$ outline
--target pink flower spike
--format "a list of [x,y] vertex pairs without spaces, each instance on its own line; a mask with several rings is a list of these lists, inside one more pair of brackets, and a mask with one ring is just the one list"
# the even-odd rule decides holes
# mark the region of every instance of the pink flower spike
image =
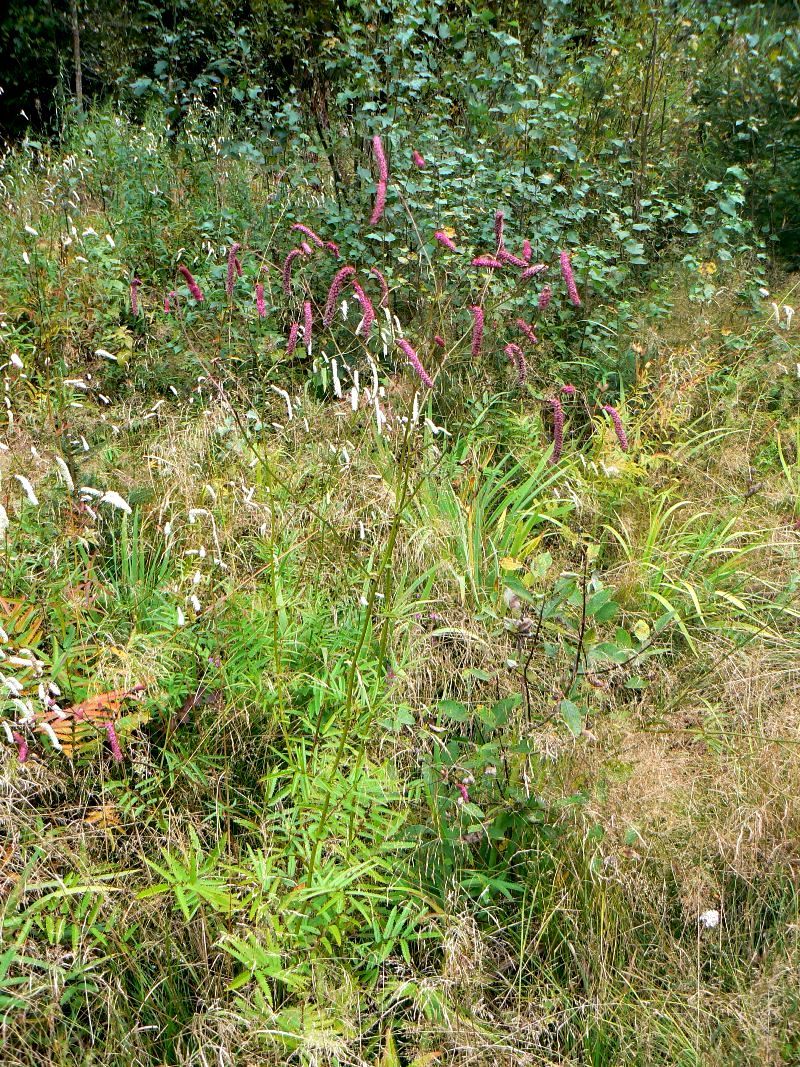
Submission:
[[542,273],[548,269],[547,265],[539,263],[528,267],[521,274],[521,280],[525,281]]
[[304,343],[307,350],[310,354],[312,336],[313,320],[313,314],[311,301],[306,300],[303,305],[304,321],[303,330],[304,328]]
[[199,286],[191,273],[186,266],[181,265],[177,268],[183,276],[186,282],[192,297],[198,302],[203,302],[204,296]]
[[15,731],[12,735],[14,741],[17,745],[18,753],[18,759],[19,763],[25,763],[27,760],[29,748],[28,743],[24,737],[19,733]]
[[232,296],[235,281],[235,277],[237,273],[237,258],[236,254],[241,246],[237,243],[233,243],[229,251],[228,260],[226,282],[226,292],[229,298]]
[[266,315],[264,288],[263,284],[257,283],[255,289],[257,313],[260,318],[264,318]]
[[368,337],[376,317],[374,309],[369,299],[360,284],[354,278],[351,283],[355,294],[355,298],[361,306],[363,315],[363,333],[365,338]]
[[434,336],[433,343],[441,348],[445,348],[446,346],[444,338],[437,334]]
[[552,410],[553,432],[553,450],[549,461],[550,465],[555,465],[560,458],[563,446],[564,413],[560,400],[556,397],[551,397],[548,402]]
[[420,169],[424,169],[426,165],[425,159],[418,150],[413,150],[412,155],[412,160],[415,166]]
[[339,247],[335,242],[331,241],[325,241],[324,246],[336,259],[340,258],[340,251]]
[[496,242],[496,247],[499,252],[504,246],[504,214],[502,210],[497,210],[495,214],[494,230]]
[[453,252],[457,252],[458,250],[452,239],[443,231],[439,230],[434,233],[434,239],[444,246],[444,247]]
[[370,225],[374,225],[379,222],[384,212],[386,204],[387,183],[382,180],[377,183],[373,210],[369,221]]
[[141,279],[134,277],[130,283],[130,294],[131,312],[133,315],[137,315],[139,311],[138,292],[139,287],[142,285]]
[[289,229],[301,232],[320,248],[325,247],[325,242],[312,229],[305,225],[300,223],[295,223]]
[[575,386],[571,384],[566,384],[561,387],[561,393],[567,396],[572,396],[576,395],[577,391]]
[[517,369],[518,379],[518,383],[520,386],[524,385],[527,375],[527,366],[524,354],[522,350],[517,344],[511,342],[506,345],[504,350],[507,356]]
[[323,314],[323,324],[326,328],[330,326],[334,316],[338,297],[348,278],[355,275],[355,268],[351,266],[344,266],[335,275],[329,289]]
[[538,295],[538,306],[539,310],[545,310],[550,303],[552,298],[552,290],[550,286],[546,284]]
[[114,726],[113,722],[106,722],[105,727],[112,755],[115,762],[122,762],[123,756]]
[[295,350],[298,338],[299,328],[299,323],[293,322],[290,327],[290,328],[287,340],[286,355],[291,356]]
[[535,334],[533,328],[521,318],[516,318],[516,324],[519,329],[528,339],[533,344],[538,344],[538,339]]
[[302,241],[300,247],[304,255],[308,256],[312,256],[312,250],[310,245],[306,241]]
[[379,307],[388,307],[389,287],[386,279],[383,273],[376,267],[370,268],[370,272],[379,282],[381,289],[381,298],[379,302]]
[[472,265],[478,267],[489,269],[502,269],[503,263],[498,259],[488,256],[480,256],[472,259]]
[[177,294],[174,290],[164,295],[164,313],[169,314],[172,309],[172,302],[173,300],[177,301]]
[[474,319],[472,334],[471,347],[471,354],[473,358],[477,358],[480,354],[484,327],[484,314],[483,309],[476,305],[469,307]]
[[388,182],[388,166],[384,152],[381,137],[377,134],[372,137],[372,145],[378,170],[379,181],[385,184]]
[[429,388],[433,388],[434,384],[432,380],[423,367],[416,352],[407,340],[401,338],[396,341],[398,346],[405,354],[410,364],[413,368],[423,384]]
[[282,270],[282,278],[283,290],[286,295],[291,295],[292,269],[292,264],[295,259],[303,254],[302,249],[296,248],[291,250],[285,258]]
[[619,412],[612,405],[604,405],[603,410],[608,414],[612,421],[619,444],[622,450],[627,452],[629,447],[629,442]]
[[497,259],[506,264],[512,265],[524,269],[526,266],[526,261],[504,249],[498,250]]
[[529,239],[525,239],[523,242],[522,258],[524,259],[526,263],[529,263],[532,255],[532,248],[531,243]]
[[560,253],[560,260],[561,272],[567,288],[569,298],[572,304],[577,307],[581,306],[581,302],[574,276],[569,254],[566,250]]
[[457,782],[456,786],[460,794],[459,803],[465,804],[469,802],[469,794],[467,785],[462,782]]

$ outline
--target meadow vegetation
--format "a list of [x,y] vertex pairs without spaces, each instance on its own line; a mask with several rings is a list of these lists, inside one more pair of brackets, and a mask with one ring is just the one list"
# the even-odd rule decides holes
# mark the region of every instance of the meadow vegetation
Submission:
[[62,118],[56,135],[20,137],[0,164],[0,530],[0,1060],[10,1066],[88,1064],[673,1065],[800,1064],[800,658],[800,375],[793,237],[791,107],[798,82],[798,26],[755,4],[523,10],[396,0],[347,9],[324,38],[316,92],[269,95],[241,79],[170,97],[156,73]]

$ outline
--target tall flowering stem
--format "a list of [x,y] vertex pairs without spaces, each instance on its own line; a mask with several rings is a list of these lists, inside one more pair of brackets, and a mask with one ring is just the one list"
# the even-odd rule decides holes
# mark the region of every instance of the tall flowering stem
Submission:
[[354,291],[355,297],[362,309],[363,317],[363,328],[364,338],[368,337],[376,317],[374,309],[371,302],[364,291],[362,287],[354,278],[351,283]]
[[311,301],[306,300],[303,305],[304,323],[303,321],[304,339],[304,343],[307,350],[310,354],[311,348],[313,321],[313,314]]
[[375,225],[381,218],[385,209],[388,180],[388,167],[380,135],[374,135],[372,139],[372,145],[378,171],[378,179],[373,210],[370,219],[370,225]]
[[287,356],[291,356],[296,348],[299,330],[299,322],[293,322],[290,327],[287,341],[286,352]]
[[450,251],[454,252],[458,251],[457,247],[452,239],[442,229],[434,233],[434,239]]
[[302,233],[312,241],[316,245],[321,248],[325,247],[325,243],[322,238],[317,235],[311,228],[301,223],[295,223],[289,228]]
[[323,314],[323,323],[325,327],[329,327],[333,319],[335,312],[337,300],[348,278],[354,276],[356,272],[354,267],[350,266],[344,266],[335,274],[327,295],[326,302]]
[[114,726],[113,722],[106,722],[105,727],[112,755],[115,762],[122,762],[123,756]]
[[231,245],[228,257],[226,283],[226,292],[229,298],[232,296],[235,282],[236,275],[241,273],[241,266],[238,261],[237,254],[241,246],[238,242]]
[[301,248],[295,248],[289,252],[284,261],[282,269],[282,280],[283,290],[286,295],[291,295],[292,271],[292,266],[295,259],[304,254]]
[[520,386],[524,385],[527,375],[527,366],[524,354],[522,350],[517,344],[511,342],[506,345],[504,350],[506,355],[516,368],[518,377],[518,383]]
[[516,324],[519,330],[527,337],[531,344],[538,344],[538,339],[532,327],[521,318],[516,318]]
[[397,342],[398,347],[402,350],[422,383],[429,388],[433,388],[434,383],[423,367],[416,352],[407,340],[400,338]]
[[134,316],[139,314],[138,290],[142,283],[141,279],[134,277],[130,283],[130,296],[131,312]]
[[564,411],[560,401],[557,397],[551,397],[548,402],[550,406],[552,414],[553,430],[553,450],[549,461],[550,465],[555,465],[561,457],[563,446]]
[[266,311],[264,289],[264,285],[260,283],[257,283],[255,289],[257,313],[260,318],[264,318],[266,315]]
[[379,282],[381,289],[381,298],[379,302],[379,307],[388,307],[389,287],[386,279],[381,270],[373,266],[370,270],[370,272]]
[[616,408],[610,405],[604,405],[603,409],[609,416],[613,424],[617,439],[622,450],[627,452],[629,447],[629,441],[620,415]]
[[566,250],[560,253],[560,265],[563,278],[566,285],[569,298],[572,304],[577,307],[581,306],[581,302],[574,276],[569,254]]
[[202,291],[188,268],[181,264],[178,269],[184,278],[192,296],[197,302],[201,302],[205,299]]
[[483,336],[484,326],[484,313],[482,308],[478,305],[470,306],[470,310],[473,316],[473,326],[471,344],[471,354],[473,358],[477,358],[480,354]]
[[375,225],[382,217],[386,206],[387,188],[387,183],[383,181],[379,181],[376,186],[375,199],[372,213],[369,221],[371,225]]

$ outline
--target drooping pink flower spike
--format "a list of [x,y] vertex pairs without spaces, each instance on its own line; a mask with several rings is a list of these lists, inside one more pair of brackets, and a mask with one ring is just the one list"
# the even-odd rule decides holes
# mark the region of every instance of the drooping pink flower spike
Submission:
[[325,243],[322,238],[317,235],[311,228],[301,223],[294,223],[290,228],[291,230],[295,230],[302,233],[316,245],[321,248],[325,247]]
[[365,338],[368,338],[373,324],[376,317],[374,309],[371,302],[364,291],[362,287],[354,278],[351,283],[355,296],[356,301],[361,305],[363,317],[363,334]]
[[504,352],[517,370],[518,382],[520,386],[524,385],[527,375],[527,366],[524,354],[522,350],[517,344],[510,342],[505,347]]
[[382,217],[385,209],[387,193],[387,183],[384,181],[378,181],[376,187],[374,204],[372,213],[369,221],[370,225],[375,225]]
[[473,326],[471,344],[471,354],[473,358],[477,358],[480,354],[483,336],[484,326],[484,313],[482,308],[478,305],[470,306],[470,311],[473,316]]
[[522,281],[526,281],[548,270],[548,265],[540,263],[526,267],[520,276]]
[[381,297],[378,307],[388,307],[389,287],[385,276],[380,269],[374,266],[370,268],[370,272],[379,282],[381,289]]
[[389,176],[387,163],[380,135],[375,134],[372,138],[372,146],[375,157],[378,173],[379,181],[386,183]]
[[500,249],[497,254],[497,259],[506,264],[515,266],[521,269],[525,269],[527,265],[524,259],[513,254],[504,249]]
[[610,417],[621,449],[626,452],[628,451],[629,443],[627,435],[623,425],[621,417],[617,409],[610,405],[604,405],[603,409]]
[[204,298],[202,291],[188,268],[184,265],[179,265],[178,269],[184,278],[192,296],[197,302],[203,302]]
[[523,242],[522,257],[526,263],[529,263],[532,255],[532,248],[531,243],[529,239],[525,239]]
[[130,298],[131,312],[134,316],[139,314],[138,290],[142,283],[141,279],[134,277],[130,283]]
[[228,258],[226,281],[226,292],[229,298],[232,296],[236,275],[241,273],[241,265],[238,264],[237,253],[241,247],[239,243],[235,243],[231,245]]
[[264,284],[258,283],[255,287],[257,313],[260,318],[264,318],[266,315],[266,311],[264,291]]
[[572,304],[577,307],[581,306],[581,302],[574,276],[569,254],[566,250],[560,253],[560,260],[561,272],[566,285],[569,298]]
[[301,248],[294,248],[289,252],[284,261],[282,269],[282,280],[283,290],[286,295],[291,295],[292,271],[292,266],[295,259],[304,254]]
[[553,450],[549,461],[550,465],[555,465],[560,458],[562,452],[563,444],[564,412],[560,401],[557,397],[553,397],[548,400],[552,412],[553,432]]
[[495,213],[494,230],[496,242],[496,247],[497,251],[503,249],[504,245],[504,212],[498,209]]
[[299,322],[292,322],[287,339],[286,354],[287,356],[291,356],[296,348],[299,331]]
[[312,341],[313,319],[313,313],[311,301],[306,300],[303,305],[304,323],[303,322],[304,338],[304,343],[307,351],[310,355]]
[[424,169],[426,167],[426,163],[424,158],[419,151],[415,149],[412,153],[412,160],[415,166],[420,169]]
[[336,259],[340,258],[340,251],[339,247],[335,242],[331,241],[325,241],[324,246]]
[[531,344],[538,344],[538,339],[532,327],[521,318],[516,318],[516,324],[520,331],[527,337]]
[[112,755],[115,762],[122,762],[123,756],[119,743],[113,722],[106,722],[105,727]]
[[305,241],[301,241],[300,247],[304,255],[308,257],[312,256],[312,249],[310,245]]
[[28,756],[29,748],[27,740],[18,732],[14,731],[12,735],[13,739],[17,746],[18,758],[19,763],[26,763]]
[[550,303],[552,298],[552,290],[550,286],[546,284],[539,294],[537,303],[540,311],[546,309]]
[[348,278],[355,275],[356,271],[354,267],[350,266],[344,266],[335,274],[328,292],[323,314],[323,324],[326,328],[330,326],[334,316],[336,307],[337,300]]
[[396,342],[398,346],[403,352],[422,383],[429,388],[433,388],[434,384],[432,380],[425,370],[416,352],[407,340],[400,338]]
[[439,230],[434,233],[434,239],[450,251],[454,252],[458,251],[457,247],[452,239],[443,230]]
[[503,264],[498,258],[487,256],[477,256],[472,261],[472,266],[489,269],[502,269]]

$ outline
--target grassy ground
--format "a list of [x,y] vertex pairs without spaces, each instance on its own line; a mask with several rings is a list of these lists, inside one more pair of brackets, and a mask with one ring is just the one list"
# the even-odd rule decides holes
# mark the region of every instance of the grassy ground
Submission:
[[[602,411],[566,397],[565,451],[554,464],[546,398],[557,384],[545,329],[524,390],[501,365],[471,366],[451,399],[431,399],[402,364],[376,359],[383,393],[365,398],[374,364],[363,359],[358,394],[335,395],[327,356],[285,356],[277,269],[265,272],[271,309],[262,323],[245,284],[225,301],[225,220],[218,218],[200,263],[207,306],[193,305],[185,288],[165,315],[170,265],[159,260],[131,312],[126,275],[129,252],[168,239],[129,203],[109,207],[109,178],[80,155],[6,163],[2,348],[6,403],[0,464],[7,523],[2,561],[4,718],[11,738],[0,754],[0,1013],[4,1064],[128,1063],[557,1064],[775,1064],[800,1062],[798,631],[800,440],[797,329],[789,314],[798,280],[776,275],[769,296],[743,299],[751,263],[733,261],[708,284],[689,268],[668,266],[638,302],[634,324],[619,340],[636,367],[618,402],[631,446],[624,453]],[[202,203],[230,204],[243,187],[256,203],[273,193],[258,171],[217,165]],[[195,240],[176,197],[174,248]],[[257,252],[280,267],[277,250]]]

